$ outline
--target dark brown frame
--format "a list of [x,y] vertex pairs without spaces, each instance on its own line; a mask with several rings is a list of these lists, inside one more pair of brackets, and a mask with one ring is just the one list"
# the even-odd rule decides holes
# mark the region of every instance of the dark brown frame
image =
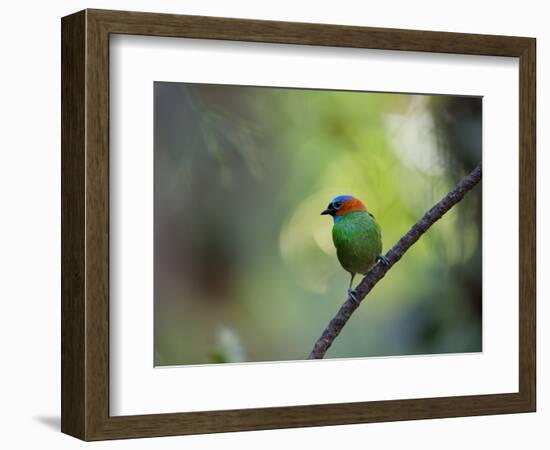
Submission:
[[[532,38],[281,22],[99,10],[86,10],[62,18],[62,408],[61,427],[63,432],[85,440],[94,440],[283,428],[494,414],[536,411],[535,260],[536,227],[535,193],[535,64],[536,40]],[[519,392],[499,394],[264,408],[252,409],[129,416],[109,416],[109,75],[109,35],[113,33],[341,47],[519,57],[520,87],[520,137],[519,146],[520,170],[519,353]]]

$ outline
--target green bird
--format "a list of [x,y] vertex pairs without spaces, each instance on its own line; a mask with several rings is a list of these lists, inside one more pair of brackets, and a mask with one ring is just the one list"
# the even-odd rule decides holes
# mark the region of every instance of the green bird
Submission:
[[379,260],[386,265],[390,263],[385,256],[381,255],[382,247],[381,229],[374,217],[360,200],[349,195],[342,195],[335,198],[321,214],[333,216],[334,221],[332,236],[337,253],[338,260],[343,268],[350,273],[351,277],[348,289],[348,295],[354,302],[359,303],[353,289],[353,280],[357,273],[365,275]]

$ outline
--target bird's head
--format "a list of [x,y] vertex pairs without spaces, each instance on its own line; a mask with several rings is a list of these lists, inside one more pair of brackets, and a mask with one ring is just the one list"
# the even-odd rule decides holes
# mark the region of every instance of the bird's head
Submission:
[[334,219],[335,222],[345,215],[352,212],[359,211],[367,211],[366,206],[358,199],[350,195],[342,195],[336,197],[330,202],[328,206],[325,210],[321,212],[321,215],[331,215]]

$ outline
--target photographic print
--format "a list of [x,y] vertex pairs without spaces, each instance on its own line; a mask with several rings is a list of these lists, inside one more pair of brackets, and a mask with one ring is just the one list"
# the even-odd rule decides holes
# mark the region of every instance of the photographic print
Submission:
[[[88,9],[61,18],[61,431],[88,441],[534,412],[536,403],[536,38],[475,34]],[[370,383],[354,382],[365,375]]]
[[[388,264],[385,255],[414,224],[482,161],[482,97],[161,82],[155,82],[154,205],[154,292],[155,366],[167,366],[304,360],[331,319],[348,298],[355,301],[357,283],[376,265]],[[372,289],[326,352],[325,358],[354,358],[482,352],[482,191],[480,183],[425,233]]]

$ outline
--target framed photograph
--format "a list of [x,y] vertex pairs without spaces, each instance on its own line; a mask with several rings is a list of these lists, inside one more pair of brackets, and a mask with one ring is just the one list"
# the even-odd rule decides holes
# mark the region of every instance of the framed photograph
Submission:
[[62,432],[87,440],[129,438],[526,412],[535,411],[536,346],[535,334],[535,38],[530,38],[97,10],[87,10],[62,18]]

